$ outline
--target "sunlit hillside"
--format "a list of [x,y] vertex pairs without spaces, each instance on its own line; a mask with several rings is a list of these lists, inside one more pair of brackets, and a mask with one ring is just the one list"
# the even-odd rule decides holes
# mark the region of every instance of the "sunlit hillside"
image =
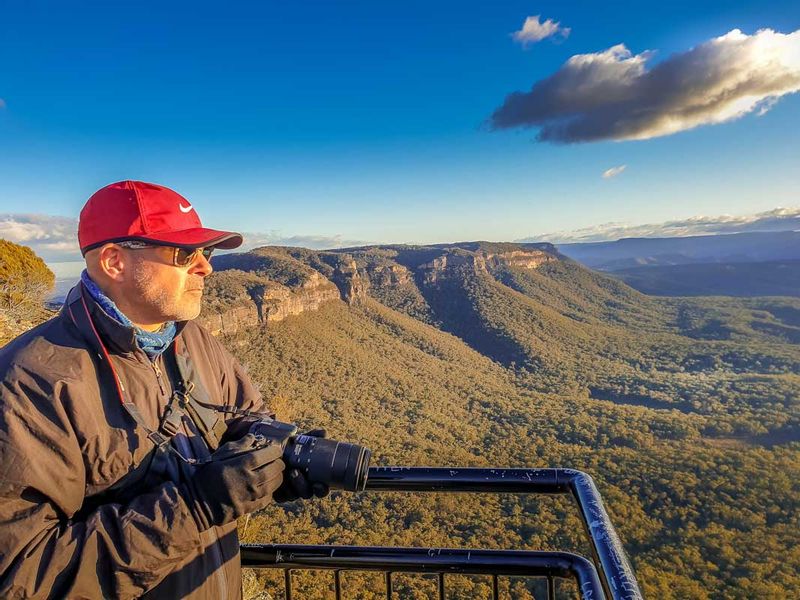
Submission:
[[[570,466],[588,471],[596,478],[609,510],[631,556],[646,596],[663,598],[784,597],[800,585],[800,539],[795,521],[800,503],[800,445],[798,441],[800,351],[796,343],[800,302],[792,299],[657,299],[642,295],[614,279],[589,271],[545,248],[471,245],[456,247],[385,247],[323,253],[266,247],[253,255],[221,257],[216,269],[242,269],[227,273],[225,294],[245,304],[257,277],[299,290],[314,272],[335,283],[348,302],[338,301],[226,336],[228,344],[247,365],[280,416],[307,425],[325,425],[335,437],[362,442],[374,449],[377,464],[536,466]],[[515,497],[334,495],[330,500],[268,510],[250,520],[244,532],[246,540],[527,548],[564,548],[582,551],[582,531],[571,506],[558,500]],[[482,583],[463,581],[460,597],[474,597]],[[422,595],[423,582],[410,580],[404,590]],[[208,299],[224,312],[212,284]],[[513,597],[526,597],[519,581]]]
[[[558,254],[551,245],[476,244],[380,247],[321,252],[292,248],[270,248],[218,257],[208,285],[202,319],[244,363],[279,417],[307,427],[324,426],[334,438],[362,443],[373,449],[374,465],[566,466],[588,471],[596,480],[648,598],[787,597],[800,586],[800,535],[796,520],[800,507],[800,347],[800,301],[792,298],[656,298],[643,295],[615,279],[590,271]],[[589,552],[573,505],[564,498],[534,498],[512,495],[332,494],[328,499],[270,508],[241,522],[245,541],[549,549]],[[383,598],[382,580],[365,574],[350,574],[348,597]],[[280,580],[265,572],[247,575],[246,594],[251,598],[266,589],[273,599],[281,597]],[[433,591],[431,579],[404,575],[395,582],[401,597],[423,598]],[[489,582],[478,577],[453,580],[453,597],[472,598],[489,594]],[[503,579],[502,587],[512,598],[540,598],[543,591],[535,581]],[[328,579],[301,575],[297,588],[303,598],[323,597]],[[558,597],[570,597],[574,589],[563,583]]]

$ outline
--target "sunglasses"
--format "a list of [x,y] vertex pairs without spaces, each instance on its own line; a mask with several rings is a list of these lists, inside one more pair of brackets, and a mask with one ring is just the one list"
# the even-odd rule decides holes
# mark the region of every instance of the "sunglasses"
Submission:
[[132,240],[128,241],[115,242],[117,245],[124,248],[135,250],[156,247],[164,247],[172,249],[172,262],[174,266],[182,267],[186,267],[192,264],[200,252],[207,261],[209,261],[215,247],[195,248],[174,247],[152,244]]

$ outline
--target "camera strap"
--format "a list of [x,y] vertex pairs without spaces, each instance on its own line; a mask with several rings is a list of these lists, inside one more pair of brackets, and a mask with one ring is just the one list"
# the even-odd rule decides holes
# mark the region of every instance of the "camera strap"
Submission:
[[158,450],[171,453],[187,464],[203,464],[210,459],[185,458],[170,442],[179,430],[183,415],[187,414],[197,428],[209,448],[216,448],[227,426],[224,419],[216,419],[212,422],[208,415],[210,411],[236,416],[274,419],[274,414],[245,410],[230,406],[213,404],[202,386],[195,385],[192,371],[188,359],[176,352],[180,337],[176,338],[173,345],[175,363],[180,381],[166,408],[158,430],[150,428],[136,405],[128,398],[127,391],[95,326],[83,294],[83,284],[79,283],[70,293],[64,306],[77,330],[93,351],[93,358],[97,360],[98,379],[101,371],[100,365],[105,362],[112,377],[117,395],[123,408]]
[[224,420],[217,420],[214,424],[210,424],[211,420],[208,416],[207,411],[235,416],[261,418],[267,417],[274,418],[275,414],[256,411],[250,411],[231,406],[216,404],[211,401],[202,385],[193,385],[198,378],[194,373],[190,362],[178,350],[179,341],[176,337],[175,344],[176,351],[174,356],[182,387],[182,392],[185,397],[185,404],[189,415],[195,423],[202,434],[205,432],[213,434],[215,438],[215,442],[219,440],[227,427]]
[[[174,394],[165,412],[165,416],[158,430],[154,430],[149,427],[135,404],[128,398],[126,389],[94,324],[83,294],[83,283],[79,283],[70,293],[64,306],[77,330],[93,351],[93,356],[101,365],[104,361],[108,366],[118,397],[123,408],[139,427],[145,432],[146,436],[155,446],[157,450],[169,452],[176,456],[183,462],[191,464],[199,464],[206,461],[184,457],[170,442],[179,428],[181,415],[173,406],[177,396]],[[184,386],[185,394],[191,394],[192,388]],[[100,368],[98,368],[98,379],[100,374]],[[89,335],[89,330],[94,335]]]

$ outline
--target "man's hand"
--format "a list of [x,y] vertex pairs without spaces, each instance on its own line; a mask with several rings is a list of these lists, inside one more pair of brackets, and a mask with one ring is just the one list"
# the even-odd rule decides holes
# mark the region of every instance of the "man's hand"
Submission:
[[[293,501],[299,499],[309,499],[313,496],[320,498],[326,496],[329,492],[329,487],[323,483],[309,481],[304,472],[294,468],[284,475],[283,482],[273,494],[274,501],[279,503]],[[303,434],[303,435],[322,438],[326,437],[326,431],[323,429],[315,429]]]
[[262,508],[271,502],[274,494],[283,481],[284,463],[281,459],[282,451],[279,445],[265,444],[263,437],[247,434],[240,439],[226,443],[216,450],[209,461],[194,467],[185,488],[188,492],[190,506],[201,531],[231,522],[238,517]]

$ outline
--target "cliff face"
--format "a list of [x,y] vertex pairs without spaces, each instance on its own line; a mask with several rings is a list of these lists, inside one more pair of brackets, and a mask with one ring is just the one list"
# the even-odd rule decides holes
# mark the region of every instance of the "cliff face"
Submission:
[[318,310],[325,303],[340,300],[352,305],[359,304],[372,297],[392,308],[414,313],[424,320],[427,309],[422,288],[443,278],[456,275],[464,269],[490,274],[503,267],[534,269],[546,263],[559,260],[555,255],[547,251],[508,244],[486,245],[479,242],[461,245],[413,247],[380,247],[343,251],[314,252],[310,250],[266,247],[247,253],[220,256],[214,263],[216,271],[208,283],[207,308],[198,320],[215,334],[237,332],[249,327],[257,327],[308,311]]
[[337,286],[320,274],[312,274],[299,288],[293,289],[281,285],[272,286],[264,293],[263,302],[264,307],[262,321],[264,322],[279,321],[291,316],[300,314],[305,311],[314,311],[319,309],[324,303],[340,299],[340,293]]
[[535,269],[544,264],[551,262],[557,262],[558,260],[554,255],[538,250],[521,250],[495,254],[486,254],[487,263],[493,267],[504,266],[528,269]]
[[342,299],[349,304],[357,304],[363,301],[367,296],[367,290],[369,286],[369,281],[362,278],[358,269],[356,261],[352,259],[347,259],[339,262],[334,271],[331,279],[338,289]]
[[543,264],[559,260],[555,256],[539,250],[519,250],[499,253],[481,252],[468,253],[457,250],[436,258],[432,261],[423,264],[418,267],[425,283],[433,283],[450,272],[462,268],[467,268],[477,272],[485,272],[489,273],[501,267],[535,269]]
[[[240,293],[234,300],[210,310],[205,310],[197,321],[215,335],[236,333],[247,328],[262,326],[268,323],[280,321],[294,315],[298,315],[306,311],[314,311],[327,302],[341,299],[337,286],[317,272],[308,276],[302,284],[292,287],[267,280],[263,280],[247,289],[245,294]],[[212,278],[209,282],[209,288],[213,288],[215,284]]]
[[395,265],[377,265],[367,270],[370,281],[373,285],[382,286],[392,286],[409,284],[412,280],[412,275],[409,269],[401,265],[393,264]]

